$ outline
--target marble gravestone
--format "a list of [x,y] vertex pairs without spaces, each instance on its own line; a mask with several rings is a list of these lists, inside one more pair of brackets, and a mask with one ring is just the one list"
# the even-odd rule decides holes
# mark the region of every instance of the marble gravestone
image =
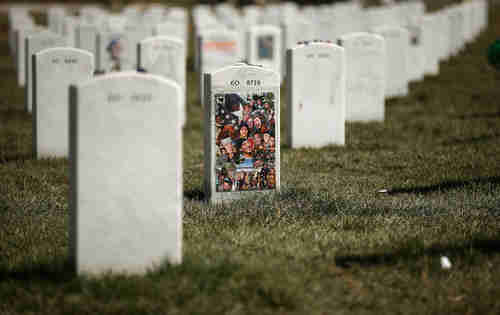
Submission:
[[239,34],[235,31],[227,29],[217,29],[202,33],[198,40],[200,62],[199,60],[200,73],[205,73],[212,72],[221,68],[232,64],[239,61],[238,59],[241,55],[241,47],[242,47]]
[[423,42],[425,51],[424,52],[424,60],[423,65],[424,73],[430,75],[435,75],[439,74],[439,62],[440,46],[439,39],[444,40],[443,39],[439,31],[439,23],[438,16],[434,15],[426,14],[421,18],[423,29]]
[[153,35],[160,36],[165,36],[174,37],[179,39],[187,43],[188,39],[188,35],[186,26],[184,23],[171,21],[165,21],[155,26],[153,30]]
[[459,53],[462,46],[463,24],[463,16],[461,11],[459,7],[454,5],[446,9],[448,13],[448,16],[450,20],[450,45],[451,55],[454,56]]
[[31,28],[29,29],[17,29],[15,32],[15,53],[16,57],[15,59],[16,63],[17,77],[18,86],[22,87],[25,86],[26,75],[25,71],[26,63],[26,59],[25,55],[26,51],[25,46],[25,42],[26,38],[33,35],[45,33],[46,34],[50,34],[49,30],[44,30],[40,28]]
[[281,63],[282,53],[281,46],[282,42],[281,37],[281,29],[273,25],[256,25],[248,28],[247,39],[247,45],[248,53],[247,51],[248,62],[251,64],[259,65],[277,72],[281,74]]
[[45,49],[58,47],[62,47],[66,46],[65,38],[59,36],[51,33],[41,33],[34,35],[30,36],[25,39],[25,86],[26,84],[25,93],[26,109],[30,114],[32,110],[33,98],[33,80],[32,73],[33,75],[32,62],[32,55],[41,51]]
[[385,113],[386,59],[385,39],[377,34],[360,32],[345,35],[340,38],[339,44],[345,48],[346,58],[346,121],[383,121]]
[[181,119],[183,126],[186,121],[186,48],[183,41],[179,39],[166,36],[156,36],[142,40],[139,44],[138,64],[140,69],[142,69],[149,73],[160,75],[166,78],[173,80],[181,86],[182,90],[181,96],[182,98],[181,105],[182,103]]
[[386,50],[386,88],[385,97],[393,97],[406,96],[408,93],[408,85],[409,77],[407,68],[408,64],[407,60],[410,42],[409,32],[405,28],[394,26],[384,26],[386,25],[374,28],[374,32],[384,37]]
[[49,30],[56,34],[60,34],[62,33],[63,23],[64,18],[66,15],[65,10],[63,7],[59,6],[52,6],[54,7],[49,7],[47,10],[47,22]]
[[101,74],[109,72],[120,71],[123,69],[123,64],[131,63],[124,52],[124,45],[125,37],[123,33],[98,32],[96,38],[96,51],[95,60],[96,72]]
[[204,75],[205,93],[205,171],[204,181],[206,196],[212,202],[216,202],[254,196],[258,193],[278,191],[280,187],[280,77],[278,73],[268,68],[238,63]]
[[[449,51],[448,49],[450,45],[449,43],[450,37],[449,19],[443,9],[435,12],[431,14],[425,14],[430,15],[437,21],[434,25],[436,27],[435,31],[436,33],[431,35],[431,40],[435,35],[437,47],[437,54],[440,61],[446,60],[449,56]],[[427,47],[427,39],[424,34],[424,42]],[[429,28],[427,28],[428,31],[433,31]],[[426,30],[425,25],[423,30]]]
[[242,46],[241,41],[240,34],[236,31],[225,29],[217,29],[215,30],[207,31],[200,35],[198,39],[198,43],[200,78],[200,99],[203,103],[203,91],[204,87],[203,82],[203,74],[212,72],[224,67],[240,61],[241,51]]
[[92,80],[70,87],[70,233],[71,254],[78,274],[101,274],[109,271],[136,274],[142,274],[166,261],[180,264],[182,256],[182,144],[181,123],[179,119],[181,88],[177,83],[159,76],[134,72],[122,72],[103,75]]
[[346,69],[344,48],[330,43],[311,43],[299,45],[287,51],[287,66],[289,70],[287,83],[288,87],[288,143],[291,148],[308,147],[319,147],[332,144],[345,145],[345,123]]
[[[281,26],[282,34],[282,46],[283,56],[286,56],[286,51],[294,47],[300,41],[311,41],[315,38],[314,34],[315,32],[315,28],[314,23],[299,15],[294,20],[285,19]],[[285,77],[287,68],[286,65],[286,58],[283,58],[281,73]]]
[[62,30],[61,34],[66,40],[67,46],[71,47],[75,47],[75,38],[76,26],[79,24],[79,20],[75,17],[71,16],[67,16],[63,19]]
[[96,38],[98,31],[98,27],[94,25],[85,24],[81,24],[76,27],[75,34],[75,44],[76,48],[83,49],[97,56],[96,43]]
[[153,32],[152,27],[131,27],[126,30],[125,35],[125,41],[123,47],[123,54],[127,62],[123,64],[122,70],[137,70],[138,66],[138,45],[142,40],[152,36]]
[[87,51],[66,47],[64,48],[50,48],[39,52],[33,55],[33,125],[33,150],[35,158],[52,157],[68,157],[68,136],[69,130],[68,113],[69,85],[88,80],[93,76],[94,66],[93,55]]
[[126,31],[118,33],[108,32],[99,32],[96,38],[96,48],[97,52],[96,59],[96,70],[101,73],[120,71],[133,70],[137,69],[137,45],[141,40],[151,36],[151,33],[148,32],[147,28],[140,28],[138,29],[129,29]]
[[425,42],[424,35],[428,34],[424,31],[424,27],[422,24],[422,17],[420,17],[419,22],[412,25],[406,26],[410,36],[410,41],[408,53],[407,64],[408,73],[409,81],[415,81],[422,80],[424,76],[425,63],[426,59]]

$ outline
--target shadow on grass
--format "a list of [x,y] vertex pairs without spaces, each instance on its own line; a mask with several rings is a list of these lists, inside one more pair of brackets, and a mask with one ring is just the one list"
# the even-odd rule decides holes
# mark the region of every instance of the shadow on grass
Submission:
[[390,253],[384,253],[365,255],[351,255],[339,256],[335,258],[335,262],[339,267],[348,268],[354,265],[358,265],[366,267],[381,265],[391,265],[403,260],[414,260],[419,257],[426,256],[440,256],[444,254],[452,256],[466,256],[471,253],[472,250],[486,254],[496,254],[500,253],[500,240],[496,239],[476,239],[462,246],[434,246],[429,248],[425,248],[423,242],[417,238],[408,242],[408,244],[403,248],[397,251]]
[[0,113],[2,114],[2,119],[3,119],[7,120],[16,118],[17,119],[26,119],[28,120],[32,118],[32,114],[28,113],[24,107],[24,104],[22,105],[23,107],[21,108],[13,107],[11,106],[3,108],[0,109]]
[[7,66],[0,66],[0,75],[3,77],[11,75],[12,71],[13,71],[11,67]]
[[202,189],[196,188],[195,189],[185,190],[184,193],[184,197],[190,200],[195,201],[205,201],[206,195],[205,197],[205,193]]
[[33,154],[31,153],[17,153],[15,154],[8,154],[4,156],[1,156],[0,154],[0,164],[5,164],[11,162],[17,161],[18,162],[23,162],[27,160],[33,159]]
[[59,262],[49,263],[44,263],[25,266],[14,269],[9,269],[3,266],[0,267],[0,283],[7,280],[28,281],[47,281],[55,283],[62,283],[74,279],[76,275],[74,263],[68,260],[63,263]]
[[500,112],[486,112],[482,113],[472,113],[460,115],[450,115],[450,118],[456,118],[464,120],[469,119],[479,119],[496,118],[500,118]]
[[453,180],[449,181],[445,181],[438,184],[426,186],[421,186],[406,188],[396,188],[392,189],[387,193],[392,194],[399,194],[403,193],[418,194],[426,194],[436,192],[443,192],[463,188],[475,184],[487,184],[500,185],[500,176],[494,176],[490,177],[478,178],[466,181]]

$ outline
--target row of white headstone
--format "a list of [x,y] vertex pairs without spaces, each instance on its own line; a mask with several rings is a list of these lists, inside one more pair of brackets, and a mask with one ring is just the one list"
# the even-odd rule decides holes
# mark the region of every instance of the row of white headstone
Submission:
[[[119,72],[93,77],[93,56],[86,51],[67,47],[57,47],[43,50],[33,55],[34,94],[35,98],[33,123],[35,152],[41,156],[53,156],[54,145],[68,144],[70,169],[70,233],[71,255],[78,274],[91,273],[97,274],[111,270],[115,272],[142,273],[164,262],[179,263],[182,257],[182,204],[183,200],[182,177],[182,89],[180,85],[161,76],[137,72]],[[279,190],[280,169],[279,108],[280,75],[274,71],[260,67],[238,64],[214,72],[206,76],[205,172],[206,196],[213,202]],[[235,126],[245,118],[245,114],[235,115],[237,106],[239,111],[259,115],[263,121],[245,135],[233,133],[221,138],[222,121],[228,109]],[[221,152],[230,147],[238,151]],[[260,147],[256,135],[262,138]]]
[[[18,76],[18,84],[23,87],[25,83],[24,73],[25,59],[24,42],[27,37],[38,34],[51,34],[64,38],[65,46],[78,48],[87,50],[96,56],[96,71],[103,73],[117,69],[122,70],[136,70],[138,63],[138,55],[137,44],[147,38],[154,36],[167,36],[182,43],[184,52],[186,48],[188,15],[185,9],[177,8],[166,9],[162,7],[154,7],[144,11],[139,11],[137,7],[129,7],[120,14],[111,14],[101,9],[92,7],[83,7],[80,11],[78,17],[68,14],[60,7],[48,8],[47,14],[48,18],[48,28],[35,25],[25,9],[12,8],[9,12],[10,31],[9,40],[12,56],[17,60]],[[174,53],[179,56],[180,51]]]
[[[182,256],[182,119],[184,94],[181,84],[157,75],[133,72],[124,72],[94,77],[94,62],[92,54],[83,50],[64,46],[66,38],[34,35],[26,39],[26,56],[32,63],[34,152],[39,156],[51,156],[45,150],[54,152],[53,143],[66,144],[70,163],[70,203],[72,252],[78,273],[100,273],[108,270],[141,273],[166,261],[178,264]],[[204,75],[205,133],[205,189],[207,198],[214,202],[280,190],[280,73],[269,68],[243,64],[235,64]],[[375,51],[374,56],[379,55],[385,41],[379,35],[360,33],[343,37],[338,45],[327,42],[304,43],[288,51],[289,89],[291,104],[291,126],[306,125],[305,134],[321,140],[307,145],[318,146],[338,142],[331,136],[343,133],[344,122],[338,123],[337,118],[345,108],[346,88],[349,76],[347,50],[361,45],[371,48],[354,59],[360,61],[367,51]],[[366,89],[373,87],[383,100],[384,90],[377,80],[369,81],[385,68],[385,63],[372,62],[374,57],[368,57],[359,77]],[[290,135],[298,143],[303,140],[298,135]]]
[[[255,25],[244,27],[245,23],[235,23],[239,16],[236,10],[226,5],[216,6],[214,15],[207,6],[196,7],[193,13],[198,32],[197,52],[200,77],[242,59],[287,74],[289,123],[288,142],[291,147],[316,147],[331,144],[343,145],[345,141],[344,121],[383,121],[385,114],[385,98],[407,95],[409,82],[420,80],[427,74],[434,75],[439,72],[439,61],[455,54],[468,42],[475,38],[487,24],[487,1],[479,0],[446,7],[434,13],[426,13],[422,2],[417,1],[378,8],[360,9],[355,3],[339,4],[332,6],[308,7],[299,12],[290,4],[269,7],[277,11],[274,19],[254,19]],[[286,65],[282,68],[281,42],[288,52]],[[309,40],[314,33],[324,37],[322,41]],[[371,32],[349,32],[356,29],[367,29]],[[274,21],[274,25],[260,24],[269,21]],[[294,40],[302,40],[300,46],[295,44]],[[250,11],[244,10],[243,18]],[[337,38],[331,37],[344,33]]]
[[[442,53],[447,57],[456,53],[457,48],[473,38],[478,29],[483,29],[487,22],[487,0],[473,1],[454,5],[433,13],[426,13],[423,1],[407,1],[381,7],[362,8],[356,0],[319,6],[306,6],[300,10],[296,4],[286,2],[278,5],[270,5],[263,8],[256,6],[245,7],[241,12],[227,4],[220,4],[213,9],[205,5],[201,5],[193,9],[193,17],[197,39],[205,42],[195,47],[198,57],[202,53],[198,50],[213,51],[214,55],[196,63],[201,73],[206,72],[245,58],[250,63],[272,66],[275,71],[280,71],[284,76],[286,69],[280,61],[284,58],[286,50],[294,47],[297,42],[316,39],[335,42],[342,36],[356,32],[376,32],[382,27],[401,27],[408,30],[410,38],[410,48],[407,55],[410,80],[418,80],[425,74],[435,72],[434,55],[438,49],[434,42],[435,36],[439,36]],[[260,57],[251,46],[257,36],[262,39],[258,51],[265,54]],[[273,42],[273,54],[264,46],[271,41]],[[220,44],[221,49],[217,51],[215,42],[226,42],[226,45]],[[226,58],[215,61],[217,54],[225,54]]]
[[[74,34],[78,38],[87,37],[89,46],[83,45],[75,45],[88,51],[97,57],[96,62],[100,60],[100,65],[108,64],[110,70],[115,62],[120,70],[133,70],[139,68],[144,71],[161,75],[178,82],[185,91],[186,81],[186,48],[185,41],[179,38],[174,27],[169,30],[162,29],[171,36],[160,35],[152,36],[150,32],[137,32],[131,31],[131,26],[121,31],[133,37],[138,33],[143,34],[132,40],[126,40],[118,33],[107,31],[99,32],[81,37],[90,26],[78,24],[75,32],[65,34],[52,25],[58,25],[53,22],[55,13],[65,13],[57,10],[48,11],[49,28],[45,28],[35,25],[25,10],[18,11],[14,10],[10,13],[11,31],[10,41],[17,65],[18,83],[21,87],[26,85],[26,110],[31,113],[33,105],[32,55],[47,48],[56,47],[73,47],[72,40],[68,34]],[[151,25],[155,25],[153,33],[161,34],[160,29],[165,28],[167,23],[176,24],[178,23],[170,21],[159,24],[151,23],[142,29],[151,29]],[[82,10],[80,20],[88,20],[90,16],[96,18],[99,14],[90,15],[87,11]],[[111,25],[111,20],[116,17],[112,16],[105,20],[100,20],[102,25]],[[97,71],[96,65],[93,70],[99,73],[106,72],[101,69]],[[176,16],[176,11],[170,12],[169,17]],[[184,110],[183,119],[185,123],[186,116]],[[75,19],[71,15],[64,18]],[[94,48],[90,46],[91,42],[95,43]],[[130,13],[127,21],[131,23]],[[66,24],[62,23],[61,27],[63,30]],[[141,19],[147,19],[145,13]],[[59,21],[66,21],[62,17]]]

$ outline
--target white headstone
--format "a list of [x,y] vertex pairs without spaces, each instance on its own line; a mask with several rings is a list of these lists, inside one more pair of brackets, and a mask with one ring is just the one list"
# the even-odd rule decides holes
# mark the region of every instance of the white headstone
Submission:
[[79,20],[75,17],[71,16],[67,16],[63,19],[62,30],[61,35],[66,38],[66,42],[67,46],[71,47],[75,47],[75,43],[76,27],[78,26]]
[[439,72],[439,63],[440,45],[439,40],[443,40],[443,34],[439,32],[439,21],[437,15],[431,14],[427,14],[422,17],[421,22],[423,33],[424,57],[425,55],[424,64],[424,73],[430,75],[437,75]]
[[127,23],[127,19],[126,16],[124,16],[115,14],[113,15],[109,15],[107,19],[104,23],[105,30],[112,33],[120,33],[124,31]]
[[200,63],[200,68],[202,73],[211,72],[239,61],[238,59],[241,55],[241,47],[240,38],[237,32],[226,29],[219,29],[208,31],[203,33],[199,39]]
[[166,21],[155,26],[154,29],[153,35],[158,36],[166,36],[178,38],[184,42],[187,42],[188,38],[188,35],[186,25],[183,23],[171,21]]
[[154,75],[125,72],[104,75],[71,88],[70,123],[70,210],[72,224],[70,231],[72,252],[78,273],[100,274],[108,271],[143,274],[148,270],[165,262],[180,263],[182,256],[182,143],[181,124],[179,120],[180,100],[180,87],[173,81]]
[[205,188],[207,198],[214,202],[241,198],[259,192],[270,192],[279,190],[280,184],[280,80],[279,73],[266,68],[239,63],[205,75]]
[[[410,39],[407,62],[407,66],[409,81],[415,81],[422,80],[424,75],[425,66],[426,58],[425,43],[424,35],[427,33],[424,31],[424,27],[421,16],[420,20],[421,22],[413,25],[409,25],[406,27],[409,31]],[[438,44],[435,48],[436,52]]]
[[122,67],[122,59],[126,57],[124,55],[123,40],[124,35],[121,33],[98,32],[96,36],[96,48],[95,62],[96,72],[103,73],[116,71],[120,71]]
[[254,5],[251,5],[243,7],[242,11],[243,15],[242,18],[245,24],[248,25],[255,25],[259,22],[262,9],[258,6]]
[[65,14],[65,11],[63,7],[55,6],[53,7],[49,7],[47,10],[47,17],[48,27],[53,33],[58,34],[62,34],[62,31]]
[[381,26],[389,25],[394,26],[400,26],[399,13],[396,7],[392,6],[390,7],[385,6],[381,7],[371,7],[363,10],[363,14],[362,18],[364,22],[366,32]]
[[96,43],[96,38],[98,31],[98,27],[94,25],[81,24],[76,27],[75,34],[75,44],[76,48],[83,49],[88,51],[97,56]]
[[37,29],[37,27],[30,17],[20,16],[15,15],[14,17],[9,15],[8,43],[10,55],[15,59],[18,54],[17,47],[20,43],[17,43],[17,37],[18,31],[28,31],[32,30]]
[[69,86],[76,83],[86,81],[92,77],[94,69],[93,55],[86,51],[73,48],[50,48],[39,52],[33,55],[33,84],[34,88],[33,101],[33,151],[36,158],[49,157],[67,157],[69,152],[68,145],[69,124],[68,117]]
[[401,27],[391,26],[381,26],[374,29],[375,33],[382,35],[385,40],[387,62],[385,63],[386,67],[386,91],[385,96],[388,97],[405,96],[408,92],[408,81],[409,77],[407,67],[407,61],[410,42],[409,31]]
[[17,82],[20,87],[25,86],[26,73],[25,72],[26,60],[26,56],[25,41],[27,37],[44,32],[50,34],[47,30],[43,31],[43,30],[39,28],[35,28],[25,29],[20,28],[20,29],[15,30],[15,47],[16,45],[15,52],[16,57],[15,59],[16,63],[17,77]]
[[286,75],[286,50],[295,47],[299,41],[312,41],[315,37],[315,27],[313,23],[304,17],[299,15],[295,20],[285,19],[281,26],[282,34],[282,50],[283,60],[281,69],[282,71],[282,76]]
[[288,87],[288,142],[291,148],[306,147],[319,147],[332,144],[345,145],[346,66],[344,48],[328,43],[311,43],[300,45],[287,51],[287,62],[289,71],[287,83]]
[[281,47],[282,42],[281,37],[281,29],[273,25],[257,25],[249,28],[247,40],[248,40],[248,50],[247,57],[250,64],[260,65],[266,68],[272,69],[274,71],[281,73],[282,52]]
[[368,33],[355,33],[342,36],[339,42],[345,48],[347,73],[346,78],[346,121],[383,121],[385,113],[386,59],[386,50],[384,38],[379,35]]
[[182,124],[184,125],[186,121],[186,48],[183,41],[179,39],[166,36],[157,36],[142,40],[139,44],[139,67],[149,73],[159,75],[172,80],[179,84],[182,89],[181,95],[182,99],[181,103],[182,107],[181,116]]
[[32,62],[32,55],[41,51],[45,49],[58,47],[62,47],[66,46],[65,38],[51,33],[41,33],[34,35],[30,36],[25,39],[25,84],[26,86],[25,91],[25,95],[26,109],[30,114],[32,110],[33,98],[33,80],[32,73],[33,75]]
[[136,29],[130,29],[122,33],[100,32],[96,38],[96,48],[97,52],[96,61],[96,70],[100,72],[108,72],[132,70],[137,69],[137,45],[141,40],[151,36],[151,34],[147,28],[140,28]]
[[238,13],[238,12],[235,7],[231,5],[226,3],[221,3],[223,4],[216,5],[215,8],[215,12],[217,19],[227,27],[233,29],[237,27],[237,24],[241,23],[241,18]]
[[[449,54],[449,39],[450,33],[449,20],[444,10],[440,10],[430,14],[425,14],[434,16],[435,23],[430,23],[431,27],[435,27],[434,34],[430,35],[432,39],[433,38],[437,38],[434,44],[436,44],[437,52],[439,60],[444,60],[448,58]],[[425,41],[426,41],[425,34],[424,35],[424,45],[427,45]],[[424,24],[424,31],[426,26]]]
[[203,74],[212,72],[224,67],[240,61],[241,55],[241,43],[239,33],[235,31],[226,29],[215,29],[217,30],[208,31],[202,34],[198,41],[200,77],[200,98],[203,102]]
[[459,53],[462,46],[463,23],[463,19],[462,14],[459,8],[455,6],[453,6],[446,9],[448,13],[448,17],[450,20],[450,47],[451,55],[456,55]]

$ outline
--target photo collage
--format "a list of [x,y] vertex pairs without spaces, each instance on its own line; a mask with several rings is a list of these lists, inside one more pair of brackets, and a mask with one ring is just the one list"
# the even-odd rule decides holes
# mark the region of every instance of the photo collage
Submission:
[[216,192],[223,192],[270,190],[276,188],[275,145],[276,126],[275,117],[275,94],[268,92],[263,93],[243,94],[234,93],[214,94],[216,134],[215,142],[216,146]]

